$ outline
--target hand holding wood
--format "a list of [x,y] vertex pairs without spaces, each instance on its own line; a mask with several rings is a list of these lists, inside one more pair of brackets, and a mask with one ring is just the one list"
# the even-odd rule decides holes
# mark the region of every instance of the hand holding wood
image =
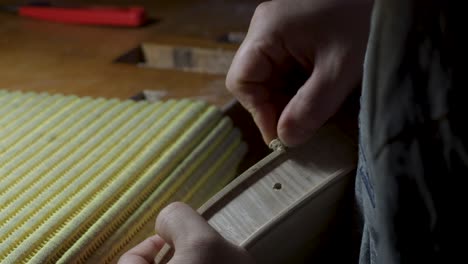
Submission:
[[232,264],[243,263],[248,264],[254,262],[246,250],[227,241],[204,220],[200,215],[187,205],[178,201],[169,205],[161,211],[156,221],[156,229],[159,235],[151,236],[124,254],[119,260],[119,264],[150,264],[162,248],[165,242],[175,249],[174,253],[168,264],[181,264],[185,263],[200,264],[221,263]]

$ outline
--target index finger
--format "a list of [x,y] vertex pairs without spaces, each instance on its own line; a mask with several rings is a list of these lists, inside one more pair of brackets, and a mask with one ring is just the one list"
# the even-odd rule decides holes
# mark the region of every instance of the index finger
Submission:
[[278,117],[276,111],[276,106],[272,103],[271,90],[267,86],[273,71],[273,66],[262,50],[261,46],[253,40],[246,38],[246,40],[239,49],[232,63],[226,79],[226,86],[231,93],[235,96],[245,109],[249,111],[262,134],[264,140],[267,144],[276,137],[276,125]]
[[284,100],[278,97],[278,88],[284,86],[284,70],[291,61],[291,56],[285,48],[278,32],[278,26],[279,20],[275,15],[279,9],[275,2],[271,1],[267,1],[261,3],[257,8],[253,16],[245,39],[236,54],[234,58],[226,78],[226,87],[251,114],[257,126],[261,132],[265,143],[269,144],[273,139],[277,137],[277,131],[276,127],[283,105],[277,102]]

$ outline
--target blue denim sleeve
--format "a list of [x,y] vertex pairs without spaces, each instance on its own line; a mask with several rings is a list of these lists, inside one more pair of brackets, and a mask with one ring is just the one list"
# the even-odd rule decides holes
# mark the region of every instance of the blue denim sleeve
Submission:
[[468,132],[465,112],[468,84],[465,71],[468,61],[465,23],[468,18],[464,12],[459,1],[376,0],[372,20],[372,28],[367,50],[361,102],[360,125],[360,152],[356,183],[356,194],[363,213],[364,225],[360,263],[468,263],[464,248],[466,243],[458,242],[458,238],[465,238],[467,234],[465,194],[468,181]]

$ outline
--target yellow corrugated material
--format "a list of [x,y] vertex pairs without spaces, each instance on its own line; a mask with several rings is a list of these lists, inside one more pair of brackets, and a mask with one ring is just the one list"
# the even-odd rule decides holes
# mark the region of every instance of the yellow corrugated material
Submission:
[[112,262],[144,232],[149,232],[145,226],[151,225],[160,209],[170,202],[176,200],[186,201],[196,207],[217,191],[235,175],[237,165],[247,150],[239,132],[218,109],[203,102],[186,100],[172,100],[157,103],[139,102],[128,100],[83,98],[70,96],[0,91],[0,263],[37,263]]

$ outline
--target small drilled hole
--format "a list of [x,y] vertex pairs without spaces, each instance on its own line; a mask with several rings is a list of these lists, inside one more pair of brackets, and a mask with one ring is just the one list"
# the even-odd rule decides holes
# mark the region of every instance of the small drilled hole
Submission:
[[282,187],[281,183],[276,183],[273,185],[273,189],[278,190],[280,190]]

